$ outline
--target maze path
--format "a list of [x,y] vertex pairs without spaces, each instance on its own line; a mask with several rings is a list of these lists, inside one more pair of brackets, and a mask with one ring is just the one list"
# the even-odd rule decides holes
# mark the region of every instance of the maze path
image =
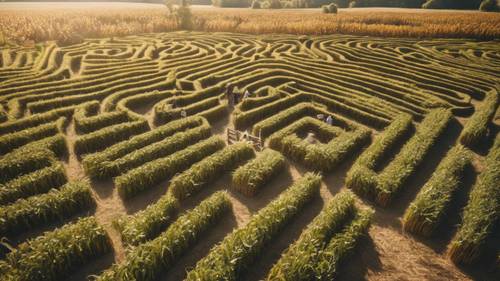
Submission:
[[[369,151],[362,159],[374,158],[371,173],[379,173],[388,155],[395,149],[393,168],[386,174],[396,177],[399,166],[415,158],[409,151],[416,146],[424,156],[447,125],[436,121],[438,134],[426,134],[410,129],[386,133],[395,140],[367,148],[366,142],[385,133],[389,125],[404,118],[410,128],[417,127],[434,112],[446,110],[446,118],[468,117],[478,109],[477,104],[485,104],[485,94],[498,95],[500,72],[500,47],[493,42],[465,42],[458,40],[435,40],[383,39],[347,36],[301,37],[281,35],[266,37],[222,33],[216,34],[178,32],[107,39],[92,39],[76,45],[61,47],[52,43],[35,47],[16,47],[0,50],[0,166],[8,170],[15,153],[28,153],[38,146],[44,146],[63,162],[73,162],[78,172],[92,178],[92,195],[97,202],[96,215],[105,212],[104,200],[126,202],[149,192],[169,179],[187,191],[188,197],[214,182],[219,175],[243,166],[250,156],[251,147],[226,146],[222,139],[212,134],[217,126],[237,127],[269,141],[267,145],[287,155],[289,166],[331,174],[352,155],[358,155],[360,150]],[[73,182],[75,178],[64,174],[57,160],[26,171],[16,171],[0,184],[4,208],[19,198],[42,202],[67,182]],[[149,211],[135,213],[143,231],[160,235],[168,224],[155,217],[166,196],[156,204],[151,203]],[[251,96],[232,108],[225,98],[225,86],[229,83],[251,92]],[[96,180],[108,180],[115,177],[109,184],[113,198],[104,199],[96,192]],[[333,117],[333,128],[315,119],[318,113]],[[405,180],[417,171],[420,157],[401,178]],[[406,141],[413,138],[409,147],[398,152],[398,140]],[[305,136],[312,131],[317,136],[314,144],[309,143]],[[15,240],[16,244],[41,233],[35,232]],[[419,145],[419,134],[430,140],[428,145]],[[233,204],[245,205],[241,199],[230,197]],[[122,253],[121,244],[114,241],[115,252]],[[160,226],[148,225],[148,219]],[[62,223],[74,221],[73,216]],[[88,205],[79,208],[87,212]],[[144,241],[144,237],[129,238]],[[71,160],[65,159],[69,151]]]

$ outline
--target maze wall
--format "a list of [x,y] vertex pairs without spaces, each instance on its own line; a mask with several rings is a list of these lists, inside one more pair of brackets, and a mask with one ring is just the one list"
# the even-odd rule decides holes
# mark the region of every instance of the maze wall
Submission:
[[[29,47],[0,48],[0,236],[9,238],[18,252],[7,254],[12,249],[1,249],[0,271],[17,280],[47,280],[67,275],[82,264],[110,252],[113,247],[103,228],[91,218],[77,218],[95,214],[96,201],[103,200],[94,190],[97,182],[110,181],[124,203],[169,181],[167,193],[144,209],[121,219],[116,225],[124,245],[140,245],[120,263],[107,270],[100,280],[116,280],[117,276],[135,276],[139,280],[145,280],[174,265],[174,261],[200,239],[202,233],[216,223],[231,204],[225,193],[217,193],[186,214],[176,214],[183,201],[210,186],[223,175],[239,169],[233,183],[246,187],[234,188],[258,200],[259,191],[289,164],[327,175],[354,155],[359,156],[347,174],[346,185],[367,202],[388,208],[404,190],[409,178],[421,167],[432,148],[446,135],[451,124],[460,120],[468,134],[459,138],[467,148],[492,138],[489,128],[499,102],[500,46],[497,42],[467,42],[459,40],[423,40],[383,39],[347,36],[302,37],[281,35],[261,37],[227,33],[213,34],[179,32],[117,38],[88,40],[81,44],[64,47],[51,43]],[[255,253],[260,252],[301,209],[317,191],[320,179],[317,175],[307,174],[251,218],[247,226],[232,233],[188,274],[188,278],[199,280],[201,272],[220,272],[232,276],[251,264]],[[353,245],[370,224],[371,212],[355,207],[352,193],[345,193],[330,203],[345,207],[320,214],[312,224],[333,227],[321,235],[308,229],[275,266],[268,277],[295,280],[294,273],[281,269],[301,246],[315,251],[329,251],[341,257],[351,249],[338,248],[340,244]],[[442,178],[458,178],[443,188],[449,193],[434,195],[443,199],[435,213],[443,215],[468,161],[456,155],[473,155],[469,149],[457,144],[438,168],[453,174],[441,174]],[[428,235],[442,218],[434,216],[432,225],[426,225],[430,219],[418,213],[429,199],[421,194],[405,216],[408,231]],[[286,166],[280,153],[256,152],[249,143],[227,144],[221,133],[227,128],[235,128],[261,138],[266,145],[286,156]],[[224,90],[228,83],[250,92],[250,96],[234,107],[228,105]],[[469,209],[488,207],[496,213],[483,222],[468,221],[463,224],[493,226],[498,216],[499,201],[475,201]],[[476,260],[481,254],[481,244],[453,245],[469,254],[451,256],[458,263]],[[57,250],[49,251],[45,241],[57,241],[61,245],[74,245],[64,249],[65,258],[57,259],[56,265],[44,266],[44,261],[58,255]],[[477,189],[484,194],[498,191],[490,184],[499,172],[492,169]],[[324,256],[314,262],[336,264],[328,270],[309,273],[331,278],[338,260]],[[257,233],[255,252],[245,252],[245,233]],[[223,252],[233,253],[237,264],[211,263]],[[499,144],[498,140],[492,147],[486,166],[496,166]],[[428,190],[442,181],[436,174],[423,189]],[[61,227],[27,244],[23,242],[57,226]],[[318,120],[319,114],[332,117],[332,126]],[[492,228],[487,228],[476,241],[486,241]],[[306,243],[317,238],[323,243],[311,246]],[[280,216],[280,221],[267,221],[267,216]],[[167,258],[164,250],[178,249]],[[259,224],[269,226],[269,232],[260,229]],[[71,239],[72,231],[81,238]],[[295,206],[292,211],[282,206]]]

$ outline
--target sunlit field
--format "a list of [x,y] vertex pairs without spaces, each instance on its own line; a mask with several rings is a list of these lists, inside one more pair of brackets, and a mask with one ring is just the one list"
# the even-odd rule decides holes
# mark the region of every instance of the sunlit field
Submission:
[[376,8],[362,9],[341,9],[337,15],[321,13],[320,9],[263,10],[194,6],[191,29],[184,30],[164,5],[121,3],[0,3],[0,29],[4,36],[0,51],[0,270],[1,281],[86,280],[117,281],[126,280],[252,281],[263,280],[496,280],[500,274],[500,66],[499,15],[495,13]]
[[[341,9],[337,15],[323,14],[320,9],[298,9],[258,10],[238,8],[216,8],[209,6],[193,6],[195,18],[193,29],[197,31],[220,32],[233,32],[253,34],[266,34],[279,33],[312,35],[343,34],[416,38],[434,37],[449,38],[495,39],[500,37],[500,13],[483,13],[475,11],[442,11],[417,9],[375,8]],[[174,31],[179,29],[174,19],[166,17],[167,9],[162,4],[116,3],[0,3],[0,29],[6,39],[21,43],[25,41],[36,41],[57,40],[61,43],[66,44],[79,42],[84,38],[119,36],[145,33]]]

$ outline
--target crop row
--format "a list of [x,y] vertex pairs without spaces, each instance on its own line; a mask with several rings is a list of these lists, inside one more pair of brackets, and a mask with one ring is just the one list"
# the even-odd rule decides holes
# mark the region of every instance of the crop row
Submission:
[[199,117],[188,117],[184,119],[173,121],[148,132],[134,136],[128,140],[113,145],[97,153],[91,154],[84,156],[82,163],[86,172],[91,176],[97,178],[104,178],[110,176],[105,170],[105,163],[112,162],[117,159],[121,158],[132,152],[143,148],[149,145],[153,144],[173,135],[178,132],[207,124],[203,118]]
[[122,198],[130,198],[138,193],[159,183],[190,167],[192,164],[201,160],[207,156],[221,149],[226,145],[220,137],[214,136],[164,158],[160,158],[133,169],[115,178],[114,181],[119,193]]
[[484,141],[487,136],[489,129],[490,123],[494,116],[500,102],[500,96],[497,90],[492,90],[486,94],[485,98],[480,105],[476,108],[476,112],[472,116],[467,122],[464,127],[460,135],[459,139],[462,144],[470,147],[475,146],[479,144]]
[[174,219],[179,207],[178,201],[174,198],[170,196],[163,196],[155,203],[150,205],[145,209],[140,211],[133,215],[126,216],[118,220],[115,224],[121,234],[122,240],[125,244],[132,245],[137,245],[146,241],[154,238],[165,229],[168,224]]
[[270,149],[266,149],[257,155],[257,157],[235,170],[232,176],[232,180],[236,190],[248,196],[255,196],[258,191],[274,177],[276,177],[279,173],[283,171],[286,165],[284,157],[278,152]]
[[377,136],[370,146],[360,155],[346,175],[346,186],[365,196],[375,196],[373,187],[370,187],[369,184],[373,177],[376,177],[374,170],[379,167],[382,159],[386,157],[395,146],[407,138],[413,129],[412,118],[410,115],[402,114],[395,118],[393,122],[381,133]]
[[82,211],[89,209],[94,203],[91,193],[89,184],[85,182],[72,182],[67,184],[58,190],[54,189],[47,193],[40,195],[18,200],[12,204],[0,207],[0,235],[11,235],[32,229],[37,226],[56,221],[61,221],[74,215]]
[[175,177],[171,180],[168,192],[176,198],[180,200],[184,199],[197,192],[208,184],[221,177],[223,173],[232,171],[241,164],[256,156],[251,144],[247,142],[240,142],[226,147],[219,151],[194,164],[188,169]]
[[53,152],[49,150],[30,147],[28,149],[18,150],[12,152],[4,156],[0,160],[0,184],[3,184],[16,178],[22,175],[27,174],[51,165],[57,160]]
[[63,132],[63,127],[66,120],[63,116],[57,120],[57,121],[28,129],[18,132],[6,134],[0,137],[0,155],[3,155],[13,150],[29,143],[35,141]]
[[342,192],[329,201],[320,213],[307,227],[301,234],[299,238],[283,253],[281,257],[273,267],[268,274],[267,280],[312,280],[315,275],[316,268],[315,267],[318,263],[319,253],[324,249],[336,231],[337,233],[353,216],[355,210],[354,201],[354,196],[349,192]]
[[176,261],[192,246],[199,240],[203,238],[203,234],[213,225],[222,218],[223,214],[230,210],[231,206],[230,200],[224,192],[218,192],[203,201],[193,209],[180,216],[177,220],[170,225],[168,229],[153,240],[139,245],[131,250],[127,255],[125,261],[119,264],[114,265],[97,278],[98,281],[135,280],[141,280],[145,281],[154,280],[163,272],[171,268]]
[[111,243],[104,229],[98,225],[94,217],[87,217],[81,219],[74,223],[67,224],[60,228],[19,245],[17,249],[7,255],[5,264],[6,268],[2,280],[11,281],[35,281],[62,280],[72,272],[76,270],[81,266],[111,251]]
[[321,114],[332,117],[332,125],[348,130],[356,128],[351,122],[350,122],[342,118],[327,111],[317,107],[310,103],[300,103],[275,114],[271,117],[261,121],[254,125],[252,131],[254,135],[257,135],[265,139],[266,138],[278,130],[291,124],[295,121],[305,117],[316,117],[317,114]]
[[[352,169],[356,169],[348,174],[347,185],[361,194],[375,199],[377,203],[383,206],[387,206],[401,189],[406,181],[416,170],[422,163],[431,148],[442,134],[451,120],[452,116],[450,110],[440,109],[435,109],[426,116],[419,126],[414,136],[402,147],[400,151],[384,169],[378,175],[371,169],[365,166],[360,162],[354,165]],[[375,161],[385,153],[386,149],[391,148],[398,139],[405,134],[407,129],[408,119],[403,116],[387,133],[381,136],[362,154],[360,159],[366,163],[370,163],[370,160]]]
[[222,242],[211,249],[207,256],[197,262],[195,268],[188,273],[186,280],[206,281],[219,280],[238,280],[261,253],[264,249],[283,229],[286,224],[290,222],[313,197],[318,194],[321,180],[321,177],[315,174],[307,173],[279,196],[256,214],[252,216],[251,220],[242,228],[237,229],[224,238]]
[[0,184],[0,205],[11,203],[21,198],[26,198],[35,195],[48,192],[51,188],[58,188],[67,182],[67,178],[65,170],[62,164],[58,162],[56,162],[49,166],[25,175],[19,177],[4,184]]
[[454,195],[462,182],[464,173],[467,166],[471,165],[472,157],[471,152],[461,145],[457,145],[448,152],[446,156],[441,162],[430,179],[422,188],[415,199],[408,208],[405,213],[403,219],[403,230],[427,236],[431,236],[445,217],[449,206]]
[[85,135],[80,136],[75,140],[74,147],[76,154],[84,154],[96,152],[104,149],[109,146],[121,141],[126,140],[132,136],[149,131],[149,126],[147,120],[140,120],[111,126],[93,132]]
[[131,119],[125,111],[117,111],[113,112],[102,113],[95,116],[89,116],[91,117],[84,116],[80,116],[74,115],[74,122],[75,130],[80,134],[87,134],[100,129],[110,126],[129,121],[131,121]]
[[463,214],[462,222],[450,245],[450,257],[455,263],[464,264],[469,264],[477,261],[480,257],[487,247],[488,240],[494,233],[494,228],[500,219],[500,135],[497,135],[493,146],[490,150],[485,161],[485,170],[479,175],[476,183],[473,187]]
[[100,175],[117,176],[123,174],[132,169],[159,158],[162,158],[181,150],[202,140],[208,138],[211,134],[211,127],[207,124],[200,125],[201,126],[177,133],[160,141],[144,147],[115,160],[102,162],[100,164]]
[[[336,128],[309,117],[306,117],[273,134],[269,139],[269,144],[271,148],[278,150],[296,161],[303,163],[308,167],[320,171],[330,171],[336,167],[350,155],[366,143],[370,137],[370,131],[363,129],[357,129],[351,132],[346,132],[341,129]],[[332,139],[325,144],[311,144],[296,135],[307,133],[312,129],[318,135],[320,139]]]
[[85,103],[75,106],[70,106],[52,110],[41,114],[37,114],[22,118],[18,119],[14,119],[1,124],[0,125],[0,134],[12,133],[18,131],[41,125],[46,123],[55,121],[61,117],[65,117],[69,119],[74,113],[77,108],[84,107],[99,107],[99,103],[96,101]]

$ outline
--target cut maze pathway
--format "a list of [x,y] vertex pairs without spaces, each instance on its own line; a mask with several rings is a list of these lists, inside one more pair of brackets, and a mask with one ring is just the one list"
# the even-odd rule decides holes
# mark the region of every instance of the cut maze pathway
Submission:
[[[177,32],[107,39],[90,39],[81,44],[62,47],[49,43],[33,48],[0,49],[0,163],[16,153],[29,153],[33,146],[44,146],[55,152],[64,165],[69,183],[89,178],[92,173],[84,168],[84,158],[99,157],[98,166],[108,172],[103,178],[90,180],[91,194],[97,205],[93,210],[83,210],[82,214],[92,214],[111,239],[113,252],[89,263],[70,276],[69,280],[83,280],[110,267],[113,262],[125,262],[127,253],[126,246],[113,222],[123,216],[135,214],[153,204],[169,192],[171,181],[218,152],[209,153],[198,159],[194,158],[183,168],[173,167],[150,181],[127,183],[127,175],[157,175],[155,161],[166,167],[183,153],[215,134],[225,140],[226,128],[237,128],[265,138],[268,145],[287,155],[287,169],[272,180],[254,197],[247,197],[235,190],[229,172],[223,171],[179,204],[180,213],[193,209],[217,190],[227,190],[233,210],[212,226],[160,280],[182,280],[211,249],[234,229],[243,227],[261,210],[310,170],[323,170],[323,177],[318,197],[308,203],[263,252],[241,280],[263,280],[284,251],[319,213],[329,200],[347,188],[346,178],[360,156],[401,116],[408,116],[412,130],[400,143],[393,144],[376,170],[378,176],[404,153],[405,147],[416,134],[423,134],[420,124],[435,115],[450,112],[450,122],[430,132],[426,136],[437,139],[428,147],[422,146],[423,164],[416,166],[388,207],[380,207],[380,202],[357,196],[356,206],[375,209],[371,229],[340,268],[338,280],[488,280],[494,276],[489,266],[464,271],[458,268],[448,259],[446,249],[460,222],[460,215],[477,173],[484,170],[485,157],[498,131],[498,119],[489,125],[491,129],[484,148],[472,151],[476,169],[465,182],[461,201],[447,218],[443,237],[423,239],[403,231],[402,216],[453,145],[458,144],[463,128],[490,94],[498,96],[500,73],[500,48],[497,42],[468,42],[461,40],[407,40],[345,36],[303,37],[281,35],[260,37],[225,33],[210,34]],[[252,92],[252,96],[229,110],[223,88],[229,83]],[[330,129],[312,120],[319,113],[333,116],[334,126]],[[301,136],[313,131],[322,142],[307,146]],[[40,128],[46,124],[56,124],[62,116],[67,121],[59,131]],[[125,143],[133,148],[108,157],[103,155]],[[326,163],[311,163],[306,160],[319,151]],[[185,126],[167,133],[169,124],[188,120]],[[58,153],[57,138],[66,141],[67,153]],[[184,135],[185,143],[174,143],[170,135]],[[284,149],[287,145],[304,154],[297,156]],[[127,184],[143,191],[124,191]],[[23,242],[27,237],[12,240],[14,245]],[[42,234],[36,227],[29,237]],[[73,221],[70,216],[57,226]],[[210,126],[210,133],[204,133],[204,126]],[[181,111],[185,111],[189,117],[181,118]],[[47,222],[48,231],[56,227]]]

